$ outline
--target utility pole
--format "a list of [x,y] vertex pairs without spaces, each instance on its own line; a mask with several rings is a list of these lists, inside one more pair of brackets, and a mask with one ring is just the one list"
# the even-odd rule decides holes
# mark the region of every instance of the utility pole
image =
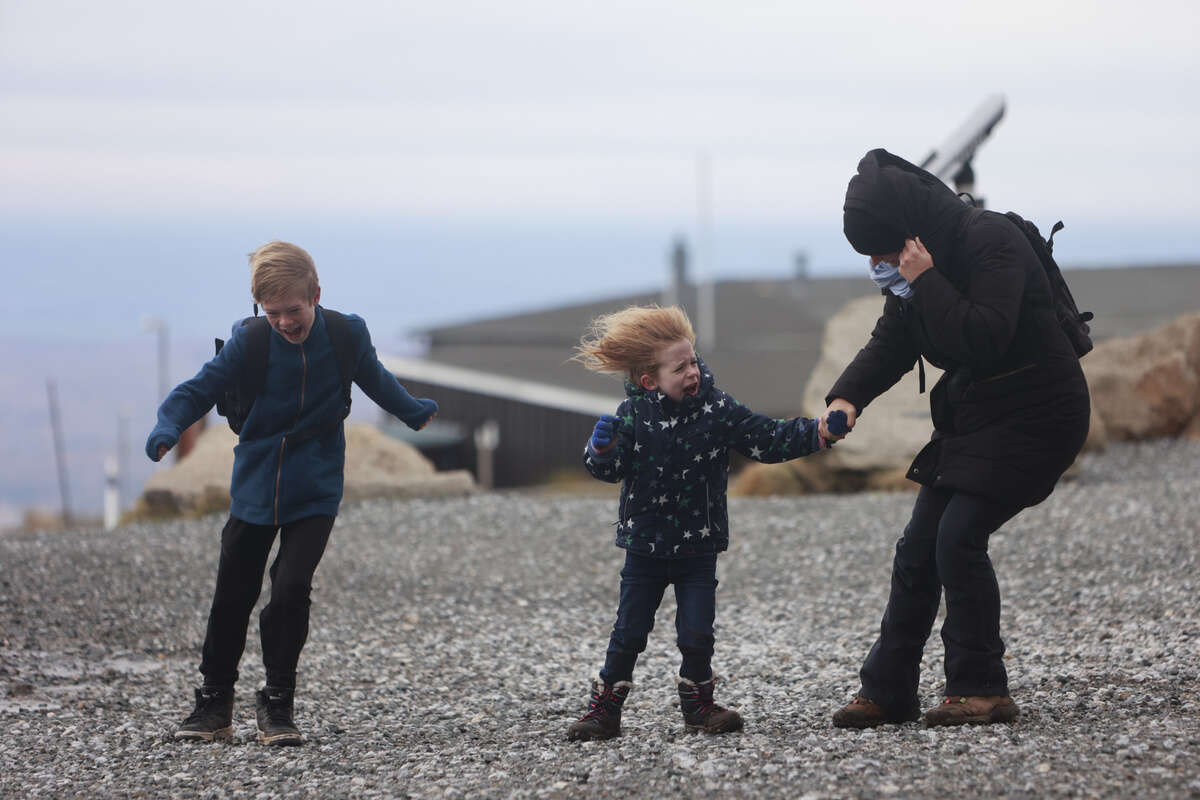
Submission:
[[69,491],[57,391],[54,379],[47,379],[47,388],[50,418],[60,493],[62,522],[64,527],[69,527],[71,520]]
[[701,152],[697,158],[697,244],[696,248],[697,322],[697,335],[699,347],[707,356],[716,347],[715,290],[714,262],[711,242],[712,210],[710,158],[706,152]]

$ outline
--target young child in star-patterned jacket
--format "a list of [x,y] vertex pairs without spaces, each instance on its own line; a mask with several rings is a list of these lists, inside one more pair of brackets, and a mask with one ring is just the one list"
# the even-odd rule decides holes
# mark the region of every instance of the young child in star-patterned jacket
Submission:
[[778,420],[754,413],[714,385],[712,375],[694,351],[695,335],[686,314],[679,307],[632,307],[595,320],[574,357],[591,370],[624,375],[626,396],[614,414],[601,417],[582,454],[586,468],[596,479],[622,483],[615,545],[626,550],[617,615],[609,643],[604,667],[595,681],[587,713],[568,728],[568,738],[578,740],[606,739],[620,734],[621,707],[631,688],[634,665],[645,645],[667,585],[675,585],[677,644],[682,655],[678,686],[686,730],[719,733],[741,730],[742,716],[713,702],[713,655],[717,555],[729,546],[726,494],[730,447],[757,461],[774,463],[805,456],[829,446],[818,434],[818,421],[804,418]]

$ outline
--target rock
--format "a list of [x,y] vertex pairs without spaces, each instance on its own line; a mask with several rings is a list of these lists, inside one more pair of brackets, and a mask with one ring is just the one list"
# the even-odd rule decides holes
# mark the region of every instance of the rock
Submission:
[[1186,428],[1181,432],[1180,436],[1188,439],[1200,441],[1200,411],[1193,417]]
[[[466,470],[438,473],[430,462],[410,445],[388,436],[372,426],[363,424],[349,424],[345,427],[347,444],[344,491],[344,500],[352,501],[381,497],[420,497],[460,495],[474,490],[474,480]],[[128,516],[132,519],[160,518],[200,515],[228,510],[230,502],[229,488],[237,436],[224,424],[211,426],[198,437],[191,452],[174,466],[156,473],[147,482],[135,508]]]
[[1179,435],[1187,429],[1200,407],[1200,312],[1179,317],[1161,328],[1142,335],[1109,340],[1101,343],[1082,362],[1092,395],[1093,406],[1102,420],[1108,439],[1137,440]]

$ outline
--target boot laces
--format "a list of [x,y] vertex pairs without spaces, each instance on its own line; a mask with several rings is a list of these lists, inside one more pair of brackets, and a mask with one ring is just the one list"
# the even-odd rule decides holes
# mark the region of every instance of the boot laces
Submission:
[[184,724],[191,724],[203,721],[206,716],[218,710],[221,698],[221,693],[214,691],[209,691],[201,689],[197,694],[197,701],[194,710],[184,719]]
[[291,714],[286,699],[282,696],[273,696],[267,691],[265,705],[268,719],[274,725],[289,726],[293,724]]
[[603,689],[599,689],[593,690],[592,696],[587,713],[581,719],[581,721],[595,720],[610,716],[615,705],[614,700],[614,691],[610,686]]

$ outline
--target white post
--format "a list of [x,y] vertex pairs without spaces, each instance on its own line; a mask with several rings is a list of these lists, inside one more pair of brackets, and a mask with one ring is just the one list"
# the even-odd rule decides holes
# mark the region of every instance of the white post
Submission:
[[494,487],[494,464],[495,452],[498,447],[500,439],[500,425],[494,420],[489,419],[482,423],[474,432],[474,440],[477,458],[477,479],[482,489],[490,489]]
[[117,526],[120,512],[120,478],[116,458],[109,457],[105,461],[104,519],[104,529],[109,532]]

